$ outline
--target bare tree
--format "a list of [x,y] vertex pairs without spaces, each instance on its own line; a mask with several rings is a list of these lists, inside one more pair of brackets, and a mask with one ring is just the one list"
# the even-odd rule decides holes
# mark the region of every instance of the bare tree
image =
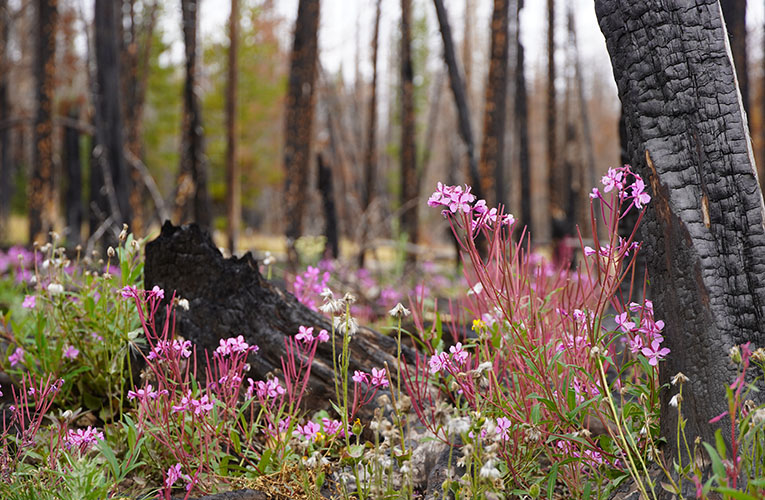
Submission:
[[209,227],[211,219],[209,194],[207,184],[207,166],[204,154],[204,139],[200,103],[196,92],[198,55],[197,46],[198,16],[200,0],[181,0],[182,23],[185,52],[185,63],[186,75],[184,87],[184,106],[182,126],[182,138],[181,155],[176,198],[176,218],[180,221],[194,220],[203,227]]
[[286,233],[288,249],[288,259],[292,267],[297,265],[298,258],[294,245],[295,241],[302,234],[310,157],[318,56],[318,26],[320,11],[320,0],[299,0],[290,64],[290,72],[287,95],[285,144],[284,155],[285,183],[285,213],[287,221]]
[[520,36],[520,12],[524,5],[523,0],[518,0],[516,15],[516,65],[515,112],[516,126],[518,130],[519,163],[520,175],[520,201],[522,226],[526,227],[528,232],[532,231],[532,223],[531,196],[532,198],[529,142],[528,111],[528,103],[525,72],[525,65],[524,48]]
[[[453,94],[457,111],[458,123],[458,130],[467,150],[468,166],[468,171],[474,192],[478,196],[483,194],[481,187],[480,176],[475,151],[475,146],[469,108],[469,101],[467,89],[468,76],[463,80],[457,61],[448,15],[442,0],[433,0],[436,11],[443,43],[443,54],[449,75],[450,86]],[[469,50],[465,49],[464,57],[470,58]],[[466,70],[469,65],[466,61]],[[465,44],[469,43],[466,38]]]
[[33,130],[35,143],[29,194],[29,241],[34,241],[47,238],[47,232],[52,229],[54,213],[53,196],[53,134],[52,111],[54,87],[56,32],[58,21],[57,0],[37,0],[37,55],[35,61],[36,97],[37,107]]
[[504,146],[507,82],[508,52],[508,24],[509,4],[508,0],[495,0],[491,22],[491,42],[489,71],[485,99],[483,137],[480,157],[479,168],[481,183],[481,193],[486,199],[488,205],[493,206],[499,203],[506,204],[505,194],[504,165]]
[[[728,410],[723,386],[736,377],[736,369],[727,358],[730,347],[750,341],[757,347],[765,344],[765,205],[759,188],[744,115],[717,0],[595,0],[596,14],[606,39],[622,104],[630,159],[650,187],[652,198],[644,221],[643,241],[656,317],[665,320],[665,345],[672,350],[660,370],[660,384],[665,384],[679,371],[690,378],[683,391],[684,407],[694,409],[685,415],[685,431],[690,443],[696,436],[713,443],[716,426],[708,421]],[[661,430],[667,441],[669,457],[683,449],[676,441],[677,411],[667,405],[676,390],[666,390],[661,395]],[[756,402],[763,403],[763,392],[749,394]]]
[[[121,67],[125,144],[125,149],[135,158],[144,159],[142,135],[143,113],[146,96],[149,71],[149,60],[154,32],[160,7],[156,0],[141,2],[140,15],[136,8],[136,0],[122,0],[122,22],[118,26],[122,28],[121,41]],[[132,214],[131,229],[134,233],[143,234],[145,218],[143,207],[145,192],[141,171],[137,168],[130,168],[131,185],[129,199]]]
[[[10,32],[10,16],[8,0],[0,0],[0,124],[10,119],[9,78],[8,44]],[[10,126],[0,125],[0,241],[6,236],[10,208],[11,188],[11,178],[12,174],[10,149]]]
[[237,136],[236,123],[238,67],[237,59],[238,55],[239,1],[231,0],[231,9],[229,26],[228,76],[226,98],[226,129],[227,138],[226,161],[226,186],[227,195],[226,199],[227,217],[228,243],[229,251],[234,254],[238,244],[241,221],[241,201],[240,168],[237,159]]
[[376,144],[377,128],[377,67],[379,36],[379,28],[381,12],[381,0],[377,0],[376,4],[373,34],[371,45],[372,79],[368,107],[367,140],[364,165],[364,182],[361,208],[364,214],[365,222],[362,228],[361,249],[359,255],[359,267],[363,267],[365,257],[369,226],[371,222],[370,205],[374,199],[375,191],[377,163],[377,148]]
[[548,172],[548,203],[550,215],[552,239],[554,247],[562,236],[561,231],[565,214],[562,192],[565,186],[561,179],[563,173],[559,168],[557,153],[557,110],[555,82],[556,78],[555,45],[555,0],[547,0],[547,76],[546,129],[547,136],[546,153]]
[[[401,143],[400,152],[401,174],[400,225],[401,231],[407,235],[409,243],[417,243],[419,234],[419,228],[417,200],[419,192],[419,186],[416,162],[416,129],[414,103],[414,81],[411,47],[411,0],[401,0],[401,30],[401,82]],[[416,261],[416,254],[411,252],[407,254],[407,261],[411,264]]]

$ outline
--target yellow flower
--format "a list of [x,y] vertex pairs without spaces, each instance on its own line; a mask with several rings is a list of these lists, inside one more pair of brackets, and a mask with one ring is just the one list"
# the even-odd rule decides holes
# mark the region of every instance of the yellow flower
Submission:
[[479,319],[474,319],[472,325],[472,329],[473,331],[477,331],[488,328],[486,324],[483,320]]

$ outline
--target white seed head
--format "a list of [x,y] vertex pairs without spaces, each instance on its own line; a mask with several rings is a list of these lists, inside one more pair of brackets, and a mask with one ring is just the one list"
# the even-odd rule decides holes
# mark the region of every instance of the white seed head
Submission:
[[682,385],[690,380],[690,379],[681,372],[679,372],[671,379],[671,383],[673,386],[678,384]]
[[48,292],[52,295],[58,295],[64,292],[64,286],[58,283],[50,283],[47,288]]
[[408,309],[399,302],[394,307],[394,308],[389,311],[389,315],[395,318],[402,319],[410,315],[412,313]]
[[672,408],[673,407],[677,408],[679,404],[683,401],[682,395],[680,393],[676,394],[670,399],[669,404]]
[[111,246],[109,246],[107,250],[107,255],[110,259],[111,258],[115,257],[116,253],[114,248]]

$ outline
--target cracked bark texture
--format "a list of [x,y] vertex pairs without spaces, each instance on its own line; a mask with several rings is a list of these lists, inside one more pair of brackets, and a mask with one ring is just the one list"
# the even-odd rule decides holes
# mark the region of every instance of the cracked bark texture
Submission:
[[[763,198],[758,183],[747,125],[735,80],[732,60],[718,0],[596,0],[595,6],[601,30],[605,35],[623,108],[630,158],[635,168],[645,179],[653,197],[642,229],[656,317],[665,320],[665,345],[673,351],[660,366],[660,382],[665,383],[680,370],[691,379],[684,389],[683,410],[689,442],[696,436],[713,443],[715,426],[707,422],[727,409],[723,386],[733,381],[736,373],[726,354],[732,346],[751,341],[754,346],[765,346],[765,238]],[[668,400],[677,390],[664,391],[661,398],[662,434],[668,438],[669,456],[675,456],[676,409],[668,407]],[[764,400],[762,392],[753,396]]]

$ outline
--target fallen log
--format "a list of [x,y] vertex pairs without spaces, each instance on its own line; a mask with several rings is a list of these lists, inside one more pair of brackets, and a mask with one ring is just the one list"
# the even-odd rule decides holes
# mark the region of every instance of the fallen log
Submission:
[[[195,224],[178,227],[166,222],[163,226],[160,235],[145,247],[144,287],[149,290],[156,285],[165,290],[166,300],[174,293],[189,301],[188,311],[176,307],[176,333],[197,345],[198,375],[204,374],[205,350],[210,357],[219,344],[219,340],[242,335],[248,343],[258,345],[261,350],[249,358],[251,368],[248,376],[258,381],[281,373],[281,357],[285,356],[285,337],[297,335],[300,326],[314,327],[317,334],[321,329],[332,330],[328,318],[304,306],[294,296],[269,282],[259,272],[258,263],[249,252],[242,257],[224,258],[208,234]],[[396,340],[361,325],[350,344],[350,373],[357,369],[368,372],[374,367],[379,368],[387,363],[395,380]],[[331,342],[319,343],[302,405],[313,410],[330,409],[329,401],[335,399]],[[414,360],[414,351],[402,345],[402,357]],[[337,334],[336,347],[338,354],[342,346],[342,337]]]

